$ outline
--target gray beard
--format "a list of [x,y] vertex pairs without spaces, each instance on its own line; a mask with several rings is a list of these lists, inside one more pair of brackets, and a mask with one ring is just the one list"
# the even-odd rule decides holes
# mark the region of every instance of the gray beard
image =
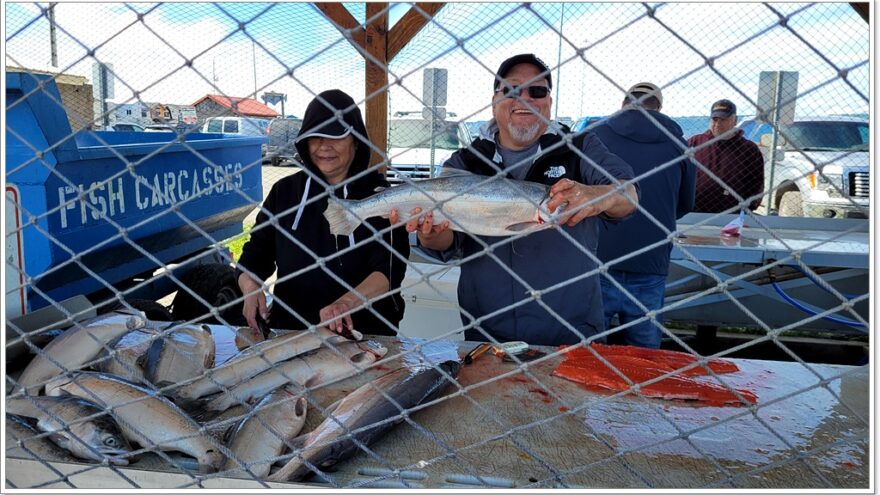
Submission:
[[522,142],[532,142],[537,140],[541,125],[539,122],[524,128],[518,127],[512,124],[508,124],[508,130],[511,136],[515,141]]

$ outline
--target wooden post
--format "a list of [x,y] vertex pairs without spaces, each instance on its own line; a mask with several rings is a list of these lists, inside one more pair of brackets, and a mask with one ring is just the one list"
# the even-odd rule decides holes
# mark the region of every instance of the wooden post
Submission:
[[[370,140],[376,148],[387,152],[388,96],[388,65],[399,52],[429,21],[445,4],[420,2],[416,4],[430,19],[414,8],[410,9],[389,32],[388,25],[388,3],[384,2],[366,3],[366,26],[361,26],[341,3],[315,3],[316,7],[337,27],[364,57],[366,62],[365,85],[365,122]],[[371,156],[371,166],[383,162],[382,155],[374,151]],[[386,165],[379,169],[385,174]]]
[[[366,109],[366,124],[368,133],[372,142],[376,148],[387,152],[388,98],[387,88],[388,84],[388,77],[387,40],[388,26],[387,3],[366,3],[366,28],[364,48],[367,54],[366,58],[365,85]],[[375,165],[383,162],[382,155],[374,151],[371,155],[370,165]],[[386,164],[379,168],[384,175],[386,168]]]

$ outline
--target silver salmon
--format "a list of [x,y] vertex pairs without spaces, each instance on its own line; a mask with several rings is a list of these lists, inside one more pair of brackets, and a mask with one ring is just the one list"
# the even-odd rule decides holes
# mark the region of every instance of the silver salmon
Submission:
[[143,365],[144,375],[150,382],[159,387],[186,381],[203,375],[205,370],[213,367],[215,355],[215,343],[210,329],[206,325],[177,327],[165,333],[162,337],[156,338],[144,356]]
[[352,376],[382,357],[387,353],[387,349],[375,340],[365,342],[347,342],[336,345],[334,349],[325,348],[311,354],[303,355],[281,363],[233,387],[228,392],[222,393],[206,405],[208,411],[223,411],[240,402],[251,402],[288,383],[292,383],[309,388]]
[[267,479],[274,481],[300,480],[311,473],[308,463],[318,468],[326,468],[354,455],[359,449],[351,437],[368,446],[381,437],[391,428],[403,420],[402,412],[423,403],[428,402],[440,395],[450,382],[439,370],[453,378],[457,375],[460,365],[458,361],[447,361],[436,365],[415,370],[400,368],[363,385],[344,398],[329,412],[330,416],[312,431],[295,439],[292,443],[294,457]]
[[92,366],[92,370],[113,374],[137,383],[142,383],[146,382],[141,364],[142,358],[147,352],[153,343],[153,334],[136,330],[130,332],[108,344],[108,350],[102,350],[99,354],[99,361]]
[[6,413],[36,419],[39,431],[48,432],[50,440],[76,457],[101,462],[107,459],[111,464],[128,465],[127,455],[131,453],[131,447],[122,434],[119,426],[107,412],[92,402],[81,398],[71,396],[59,397],[33,396],[6,397]]
[[552,217],[546,210],[546,205],[549,200],[549,186],[533,182],[491,177],[457,171],[449,175],[388,188],[363,200],[345,200],[331,197],[324,214],[334,235],[347,235],[353,232],[365,219],[378,216],[387,217],[393,209],[397,209],[402,219],[406,219],[412,209],[421,208],[423,214],[433,211],[435,224],[448,219],[450,229],[488,236],[506,236],[548,228]]
[[[250,472],[260,479],[268,475],[274,459],[284,451],[288,442],[297,436],[305,423],[308,403],[304,397],[298,396],[293,388],[285,387],[278,389],[266,396],[253,407],[253,412],[245,416],[232,433],[227,443],[234,456],[228,459],[223,469],[230,472],[223,475],[251,476]],[[242,464],[247,467],[250,473],[244,470]]]
[[156,395],[142,386],[108,374],[92,372],[75,372],[70,377],[60,376],[46,384],[46,395],[57,396],[68,394],[94,401],[97,405],[109,408],[126,438],[144,447],[164,451],[180,451],[196,458],[203,472],[216,470],[224,460],[216,440],[201,432],[199,424],[166,398]]
[[54,339],[36,356],[32,359],[19,378],[17,389],[25,387],[30,395],[37,395],[46,381],[67,371],[78,369],[95,358],[106,344],[133,330],[145,327],[147,322],[144,317],[125,315],[114,318],[104,318],[92,325],[85,326],[78,324],[70,328]]
[[[228,387],[237,384],[258,374],[274,366],[274,364],[322,347],[325,342],[335,345],[350,341],[345,337],[329,330],[321,328],[314,331],[304,331],[292,332],[254,344],[227,361],[220,366],[207,371],[203,377],[179,388],[175,393],[175,399],[185,402],[190,402],[209,394],[220,391],[222,387]],[[357,341],[363,337],[359,332],[352,331],[353,336]]]

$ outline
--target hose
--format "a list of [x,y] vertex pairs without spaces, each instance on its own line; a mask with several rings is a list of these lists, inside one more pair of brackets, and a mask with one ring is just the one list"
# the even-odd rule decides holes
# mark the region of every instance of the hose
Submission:
[[[795,264],[794,267],[799,271],[815,285],[819,287],[830,294],[835,295],[833,292],[821,284],[809,273],[799,266],[800,265]],[[858,295],[845,293],[841,292],[840,294],[848,300],[858,297]]]
[[[820,314],[815,311],[805,306],[791,297],[774,281],[771,284],[777,293],[785,300],[789,303],[802,311],[814,316]],[[856,328],[866,328],[865,325],[858,321],[837,317],[831,315],[821,316],[822,319]]]

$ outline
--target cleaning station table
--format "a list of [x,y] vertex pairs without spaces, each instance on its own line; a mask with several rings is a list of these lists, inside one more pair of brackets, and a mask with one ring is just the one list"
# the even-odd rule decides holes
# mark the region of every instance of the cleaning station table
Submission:
[[[306,483],[327,487],[417,488],[833,488],[867,488],[869,481],[869,381],[868,368],[732,359],[741,371],[720,376],[728,385],[753,391],[759,399],[755,407],[713,407],[691,402],[662,400],[595,392],[550,374],[563,359],[552,348],[541,348],[550,354],[523,367],[488,353],[461,368],[456,383],[446,389],[447,398],[408,416],[418,427],[405,421],[365,451],[327,470],[327,479],[313,478]],[[33,436],[6,419],[6,487],[60,488],[134,488],[132,481],[142,488],[248,488],[293,486],[289,484],[227,478],[220,473],[201,478],[166,464],[152,453],[125,467],[91,467],[51,453],[58,451],[31,439],[18,446],[16,440]],[[366,374],[314,391],[311,397],[325,408],[363,383],[413,360],[466,354],[476,342],[425,341],[379,337],[390,353]],[[225,327],[213,326],[219,354],[229,347],[223,336],[232,332]],[[312,406],[303,432],[308,432],[325,418]],[[421,354],[411,351],[421,344]]]

